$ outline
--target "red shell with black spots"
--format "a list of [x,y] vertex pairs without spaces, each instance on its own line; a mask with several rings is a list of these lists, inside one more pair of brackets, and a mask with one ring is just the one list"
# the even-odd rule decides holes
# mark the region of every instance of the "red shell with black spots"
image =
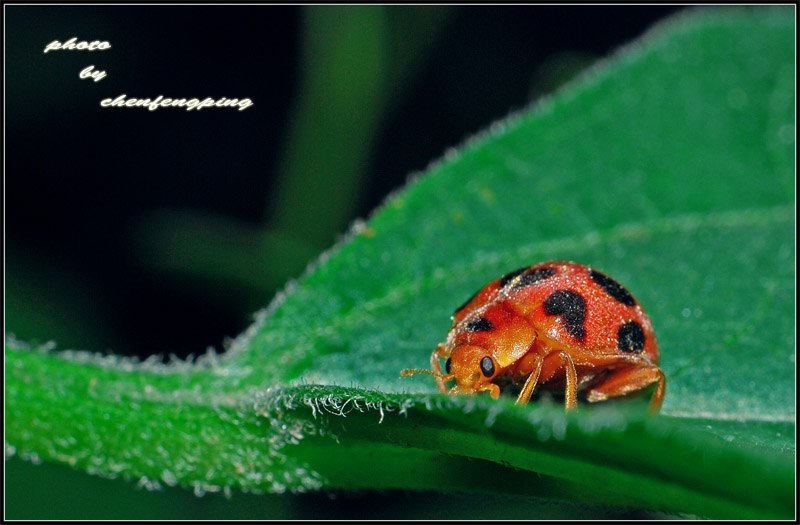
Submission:
[[[458,394],[488,391],[497,399],[501,386],[509,382],[523,385],[517,403],[527,403],[536,386],[546,389],[564,390],[566,409],[576,408],[577,391],[584,390],[589,401],[598,401],[639,391],[655,382],[657,386],[650,405],[651,412],[658,412],[666,389],[664,376],[659,366],[659,350],[651,321],[641,305],[628,290],[611,277],[590,267],[572,262],[550,261],[519,269],[488,283],[456,311],[446,341],[438,346],[431,357],[431,371],[424,371],[436,376],[440,391]],[[441,372],[440,357],[446,360],[445,373]],[[445,383],[456,379],[456,385],[448,390]],[[403,376],[421,371],[409,369]]]

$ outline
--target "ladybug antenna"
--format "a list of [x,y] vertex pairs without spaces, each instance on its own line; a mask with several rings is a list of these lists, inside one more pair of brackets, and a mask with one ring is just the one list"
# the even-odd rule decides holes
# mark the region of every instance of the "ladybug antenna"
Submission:
[[449,381],[455,378],[453,374],[443,374],[434,372],[430,370],[424,369],[406,369],[401,371],[401,377],[413,375],[419,373],[425,373],[441,379],[445,381]]

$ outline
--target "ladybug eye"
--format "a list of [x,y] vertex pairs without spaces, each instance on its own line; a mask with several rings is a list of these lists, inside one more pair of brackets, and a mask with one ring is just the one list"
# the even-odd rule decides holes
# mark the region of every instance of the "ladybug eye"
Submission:
[[481,370],[485,377],[490,377],[495,374],[495,369],[494,364],[491,358],[487,356],[482,359],[480,365]]
[[445,363],[445,370],[446,374],[450,374],[451,370],[451,358],[448,358]]

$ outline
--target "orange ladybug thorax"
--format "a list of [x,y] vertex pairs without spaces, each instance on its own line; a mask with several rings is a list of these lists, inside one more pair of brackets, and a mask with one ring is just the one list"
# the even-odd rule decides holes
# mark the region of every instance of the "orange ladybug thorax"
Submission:
[[530,345],[536,338],[537,333],[534,327],[513,302],[500,300],[488,303],[477,312],[458,323],[452,328],[454,349],[462,345],[475,346],[483,348],[485,354],[494,358],[500,368],[504,369],[513,364],[530,350]]

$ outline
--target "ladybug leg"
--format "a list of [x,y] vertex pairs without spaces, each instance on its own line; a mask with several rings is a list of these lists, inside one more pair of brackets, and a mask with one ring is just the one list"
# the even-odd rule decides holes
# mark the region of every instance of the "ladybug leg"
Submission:
[[524,385],[516,401],[516,404],[521,405],[527,404],[537,384],[542,368],[543,362],[543,358],[537,354],[534,357],[535,361],[534,368],[528,376]]
[[565,404],[566,411],[571,411],[577,409],[577,375],[574,363],[570,355],[566,352],[562,351],[559,355],[565,369],[566,375]]
[[664,398],[665,392],[665,377],[663,372],[659,367],[658,372],[659,376],[657,384],[656,389],[651,400],[648,408],[650,413],[654,415],[659,412]]
[[500,389],[498,385],[491,383],[487,383],[482,385],[479,391],[489,391],[492,399],[498,400],[500,393]]
[[587,392],[587,399],[591,402],[601,401],[610,397],[621,396],[644,388],[652,384],[657,383],[656,389],[649,405],[649,410],[653,415],[659,412],[665,393],[665,377],[662,370],[658,366],[652,365],[638,365],[621,369],[611,374],[600,383],[591,387]]
[[442,374],[440,362],[440,357],[444,358],[448,357],[444,353],[444,345],[440,343],[432,353],[431,358],[431,369],[437,374],[435,377],[438,389],[442,393],[447,393],[448,389],[445,382],[442,378]]

